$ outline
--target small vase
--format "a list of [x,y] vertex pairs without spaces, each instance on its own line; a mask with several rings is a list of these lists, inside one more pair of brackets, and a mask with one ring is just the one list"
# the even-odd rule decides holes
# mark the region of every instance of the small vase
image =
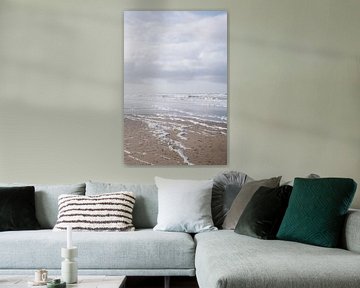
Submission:
[[76,246],[71,248],[61,248],[61,255],[64,259],[61,264],[61,279],[68,284],[78,283],[77,282],[78,274],[77,263],[75,260],[75,256],[76,258],[78,254],[78,250]]

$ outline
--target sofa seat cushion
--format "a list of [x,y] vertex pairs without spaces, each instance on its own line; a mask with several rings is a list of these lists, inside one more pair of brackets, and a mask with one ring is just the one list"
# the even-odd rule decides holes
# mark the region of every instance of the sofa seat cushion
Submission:
[[[152,231],[152,229],[145,229],[131,232],[73,232],[73,244],[78,247],[78,255],[77,260],[79,270],[110,269],[124,270],[129,269],[194,269],[194,261],[195,245],[191,236],[185,233]],[[0,269],[31,269],[35,270],[40,268],[53,269],[60,269],[62,259],[60,254],[61,252],[61,247],[66,247],[66,232],[60,232],[49,230],[32,230],[30,231],[2,232],[0,239]]]
[[319,247],[295,242],[276,240],[263,240],[243,235],[240,235],[228,230],[222,230],[195,235],[195,241],[197,246],[195,262],[196,274],[200,288],[232,288],[243,287],[256,288],[265,287],[284,288],[325,287],[329,288],[348,287],[357,287],[360,282],[360,254],[341,249]]

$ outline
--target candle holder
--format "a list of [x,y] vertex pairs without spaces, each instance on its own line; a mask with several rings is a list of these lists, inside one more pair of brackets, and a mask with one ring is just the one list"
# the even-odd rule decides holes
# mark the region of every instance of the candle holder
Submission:
[[61,264],[61,279],[67,283],[70,284],[77,283],[78,274],[77,263],[75,260],[75,256],[76,258],[78,254],[78,250],[77,247],[72,247],[70,248],[61,248],[61,256],[66,259],[64,259]]

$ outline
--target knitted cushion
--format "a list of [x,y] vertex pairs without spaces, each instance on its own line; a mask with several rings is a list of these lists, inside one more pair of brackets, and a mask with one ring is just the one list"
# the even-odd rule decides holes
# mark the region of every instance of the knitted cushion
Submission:
[[58,220],[53,230],[65,230],[70,224],[74,231],[130,231],[135,230],[132,221],[132,213],[135,201],[135,198],[132,192],[117,192],[91,196],[61,195],[59,197],[59,209]]

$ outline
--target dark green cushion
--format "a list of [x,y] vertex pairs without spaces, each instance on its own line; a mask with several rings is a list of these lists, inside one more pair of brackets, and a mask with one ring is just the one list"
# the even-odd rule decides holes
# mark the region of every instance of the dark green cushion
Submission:
[[344,219],[356,191],[356,182],[348,178],[323,178],[313,179],[295,178],[293,190],[290,198],[288,207],[276,237],[283,240],[295,241],[319,246],[330,247],[336,247],[338,246]]
[[278,230],[286,210],[291,193],[293,187],[286,185],[276,188],[260,187],[255,193],[247,205],[238,222],[235,229],[236,233],[262,239],[275,239]]
[[0,231],[22,230],[26,230],[39,229],[40,227],[36,217],[35,210],[35,190],[33,186],[29,186],[25,187],[0,187]]

